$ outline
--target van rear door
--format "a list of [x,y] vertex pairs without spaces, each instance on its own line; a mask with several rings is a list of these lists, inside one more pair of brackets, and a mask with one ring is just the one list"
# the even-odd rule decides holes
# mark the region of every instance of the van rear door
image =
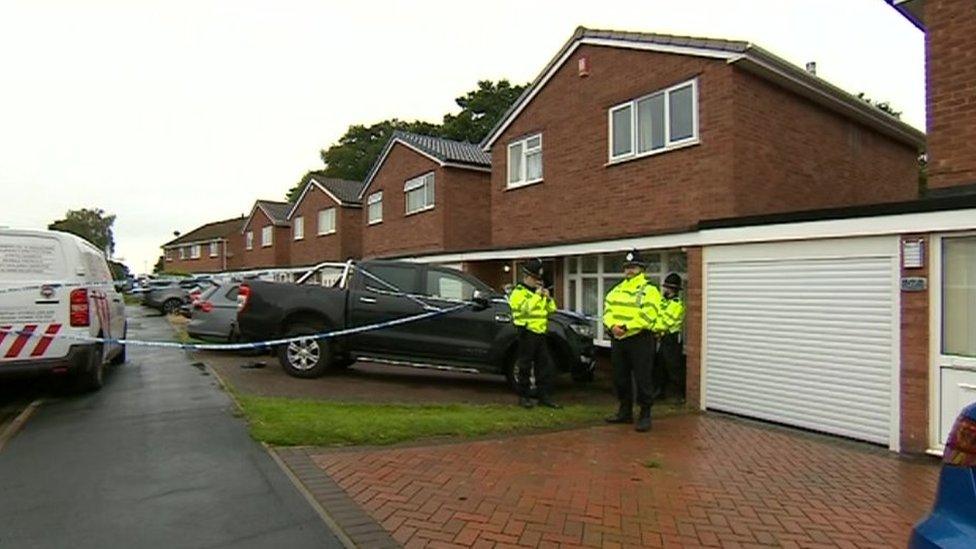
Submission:
[[60,287],[55,284],[70,282],[74,274],[69,267],[62,243],[56,236],[12,231],[0,231],[0,330],[0,363],[21,360],[64,357],[68,352],[69,342],[61,339],[30,337],[24,334],[7,333],[11,331],[18,331],[53,335],[64,332],[68,327],[68,304],[71,288]]

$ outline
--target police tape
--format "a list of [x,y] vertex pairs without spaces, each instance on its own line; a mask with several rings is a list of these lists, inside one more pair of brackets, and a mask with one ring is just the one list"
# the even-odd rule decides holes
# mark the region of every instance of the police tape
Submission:
[[50,334],[28,330],[17,330],[0,328],[0,337],[10,334],[25,338],[60,339],[89,343],[116,344],[146,347],[198,350],[226,351],[264,349],[297,342],[321,339],[327,339],[384,329],[453,313],[468,307],[472,303],[462,303],[450,308],[433,310],[418,314],[361,326],[312,334],[255,342],[220,344],[203,344],[151,341],[121,338],[104,338],[66,334]]

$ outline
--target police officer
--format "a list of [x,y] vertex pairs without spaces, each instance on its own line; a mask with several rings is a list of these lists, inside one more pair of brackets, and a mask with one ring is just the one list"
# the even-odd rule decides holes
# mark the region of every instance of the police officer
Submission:
[[625,279],[616,285],[606,296],[603,319],[604,324],[611,334],[611,360],[614,377],[614,383],[619,406],[616,414],[606,418],[607,423],[629,423],[633,421],[634,384],[639,408],[636,430],[640,432],[648,431],[651,427],[651,408],[653,400],[653,366],[656,346],[654,330],[662,297],[656,286],[649,283],[644,274],[645,264],[637,251],[633,250],[626,254],[624,269]]
[[685,315],[685,306],[680,295],[682,282],[680,276],[675,273],[669,273],[662,284],[663,292],[663,298],[655,330],[659,339],[658,353],[655,362],[655,374],[654,378],[656,398],[667,396],[667,389],[669,385],[674,387],[679,398],[683,400],[685,392],[685,378],[684,363],[682,357],[682,343],[680,339]]
[[519,402],[522,407],[531,408],[535,405],[531,399],[531,375],[535,377],[539,406],[551,408],[561,408],[551,398],[552,367],[546,344],[546,334],[548,326],[548,316],[556,311],[556,305],[544,283],[544,269],[542,261],[538,259],[532,259],[524,264],[522,268],[523,281],[516,285],[509,297],[512,318],[518,334],[518,352],[515,377],[520,397]]

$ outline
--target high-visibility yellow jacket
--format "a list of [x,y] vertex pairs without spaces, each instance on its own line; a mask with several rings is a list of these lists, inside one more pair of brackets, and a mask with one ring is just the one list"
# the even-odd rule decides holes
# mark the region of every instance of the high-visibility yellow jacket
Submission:
[[533,332],[539,334],[546,333],[548,325],[548,316],[556,310],[555,301],[550,297],[544,296],[527,287],[520,283],[514,289],[509,296],[508,300],[511,310],[514,325],[524,327]]
[[685,312],[685,306],[682,299],[677,296],[671,299],[662,298],[661,307],[659,311],[658,320],[655,326],[654,330],[659,333],[678,333],[682,331]]
[[642,273],[629,279],[625,279],[616,285],[607,295],[605,299],[603,319],[604,325],[609,329],[620,325],[624,326],[626,331],[621,339],[634,335],[642,331],[653,331],[658,320],[662,297],[656,286],[649,284],[644,274]]

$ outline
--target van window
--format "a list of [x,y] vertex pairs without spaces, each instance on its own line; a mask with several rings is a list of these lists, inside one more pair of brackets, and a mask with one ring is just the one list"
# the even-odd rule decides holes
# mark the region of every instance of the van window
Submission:
[[68,279],[66,263],[60,240],[42,236],[24,235],[0,234],[0,280],[30,280],[59,281]]

